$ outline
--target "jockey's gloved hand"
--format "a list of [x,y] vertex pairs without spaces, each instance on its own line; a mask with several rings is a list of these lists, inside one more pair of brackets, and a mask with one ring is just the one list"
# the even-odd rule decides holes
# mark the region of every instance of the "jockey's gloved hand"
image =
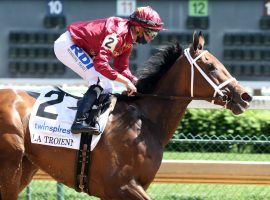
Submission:
[[137,88],[135,86],[131,81],[127,81],[126,85],[125,85],[127,89],[128,95],[129,96],[133,95],[133,93],[137,92]]
[[135,86],[138,80],[137,76],[136,78],[135,76],[132,80],[132,82]]

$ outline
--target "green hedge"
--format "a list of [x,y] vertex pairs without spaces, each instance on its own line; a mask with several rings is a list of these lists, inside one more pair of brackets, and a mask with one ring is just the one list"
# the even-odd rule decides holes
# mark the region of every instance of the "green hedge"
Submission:
[[[255,139],[258,141],[268,141],[268,137],[270,137],[270,111],[264,110],[249,110],[240,115],[233,115],[231,111],[226,110],[206,109],[189,109],[180,123],[174,135],[173,139],[181,139],[182,135],[191,135],[195,138],[205,138],[205,136],[212,138],[224,136],[228,140],[237,139],[242,140],[248,140]],[[270,143],[255,143],[251,145],[239,144],[235,144],[215,142],[213,138],[207,145],[198,141],[194,142],[183,142],[177,151],[196,151],[219,152],[245,152],[243,151],[258,153],[263,153],[270,152]],[[174,144],[170,143],[166,149],[172,150]]]

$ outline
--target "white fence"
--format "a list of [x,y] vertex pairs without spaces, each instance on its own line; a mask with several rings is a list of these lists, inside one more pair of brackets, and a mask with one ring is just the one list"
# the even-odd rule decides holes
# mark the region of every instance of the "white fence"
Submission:
[[[81,79],[8,79],[2,78],[0,81],[0,88],[4,88],[11,87],[17,89],[32,90],[37,91],[41,89],[41,87],[54,86],[60,86],[65,90],[77,95],[81,95],[87,88],[86,82]],[[270,95],[270,82],[264,81],[240,81],[240,84],[244,86],[252,94],[261,94],[265,96],[254,96],[253,100],[250,106],[250,109],[270,109],[270,96],[266,95]],[[214,109],[221,107],[210,103],[206,101],[192,101],[188,107],[189,108],[212,108]],[[116,84],[115,89],[116,93],[117,92],[123,91],[124,87],[120,84]]]

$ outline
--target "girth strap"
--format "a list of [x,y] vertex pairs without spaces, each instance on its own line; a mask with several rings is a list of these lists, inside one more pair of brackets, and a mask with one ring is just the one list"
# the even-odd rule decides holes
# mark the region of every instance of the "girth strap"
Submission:
[[[92,134],[90,133],[81,133],[80,149],[77,152],[77,156],[75,180],[75,187],[76,191],[88,193],[90,195],[89,190],[90,186],[89,185],[89,170],[91,162],[91,150]],[[98,107],[98,110],[93,113],[92,114],[97,114],[99,115],[104,112],[108,109],[113,110],[114,107],[116,103],[116,98],[110,95],[106,94],[105,95],[101,95],[95,105]],[[86,119],[87,123],[90,123],[91,126],[95,126],[96,120],[90,120]],[[91,119],[96,116],[90,116],[89,115],[89,119]],[[91,115],[91,111],[90,114]]]
[[89,181],[88,183],[89,177],[89,170],[91,159],[91,152],[90,150],[91,148],[92,134],[86,133],[82,133],[81,136],[80,148],[77,153],[77,164],[75,182],[75,187],[76,191],[81,192],[89,193]]

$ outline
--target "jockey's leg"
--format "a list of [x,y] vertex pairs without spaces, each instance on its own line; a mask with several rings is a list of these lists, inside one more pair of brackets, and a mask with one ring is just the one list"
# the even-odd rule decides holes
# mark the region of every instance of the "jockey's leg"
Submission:
[[[66,31],[55,41],[54,46],[54,50],[55,54],[59,61],[60,61],[76,73],[81,77],[88,82],[88,85],[92,85],[90,87],[84,96],[82,100],[82,104],[78,108],[77,114],[74,122],[71,128],[71,132],[77,134],[75,133],[88,132],[94,134],[99,134],[99,132],[96,128],[89,125],[84,121],[86,113],[89,111],[103,89],[106,91],[111,89],[113,84],[112,81],[102,75],[96,71],[93,62],[92,58],[81,48],[74,43],[70,35],[69,31]],[[102,79],[101,80],[101,88],[91,88],[93,84],[95,84],[98,78]],[[82,63],[80,59],[84,59]],[[78,58],[78,53],[80,55]],[[76,57],[79,59],[74,59]]]
[[92,126],[84,121],[88,118],[89,110],[91,110],[95,102],[96,102],[100,95],[102,91],[103,90],[101,86],[97,84],[93,85],[92,84],[84,95],[82,99],[80,105],[79,103],[78,108],[75,119],[71,127],[71,132],[75,134],[79,133],[86,132],[94,134],[99,134],[99,130],[94,126]]
[[16,200],[20,191],[20,186],[22,171],[22,160],[24,153],[23,139],[19,136],[17,134],[9,133],[0,133],[0,153],[1,151],[0,158],[1,163],[0,166],[0,188],[1,200]]
[[131,180],[129,183],[129,184],[122,186],[119,190],[119,198],[125,200],[151,200],[150,196],[146,193],[142,186],[137,183],[136,182],[135,180]]

